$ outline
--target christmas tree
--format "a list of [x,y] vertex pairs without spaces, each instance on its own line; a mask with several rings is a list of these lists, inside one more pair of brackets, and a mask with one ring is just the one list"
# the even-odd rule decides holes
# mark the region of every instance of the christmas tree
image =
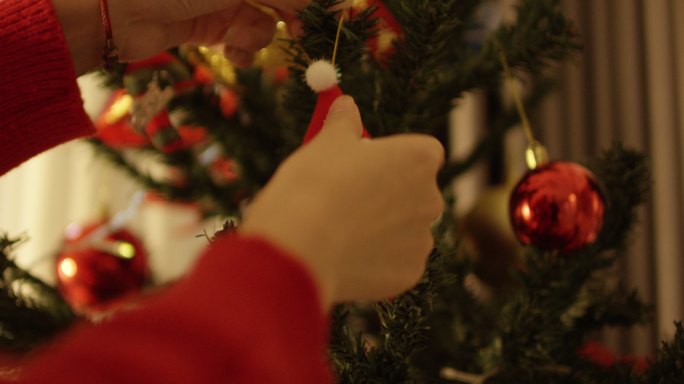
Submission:
[[[526,75],[531,90],[517,110],[501,103],[489,133],[464,160],[445,164],[439,180],[449,207],[457,199],[449,185],[478,163],[497,151],[506,133],[518,123],[522,111],[533,108],[549,87],[537,73],[552,62],[569,59],[582,45],[571,22],[561,13],[557,0],[519,0],[513,20],[488,24],[483,16],[493,4],[485,0],[394,0],[357,2],[351,11],[335,10],[336,0],[318,0],[301,12],[302,35],[295,38],[284,36],[265,52],[255,67],[237,70],[210,48],[186,46],[142,62],[120,65],[105,81],[118,92],[98,123],[99,135],[91,142],[102,153],[147,188],[169,200],[195,203],[204,214],[238,221],[244,208],[287,156],[301,146],[318,98],[303,79],[313,60],[332,60],[339,71],[341,91],[355,98],[371,138],[407,132],[432,133],[448,147],[448,117],[454,101],[473,89],[484,89],[496,96],[507,92],[503,85],[509,77]],[[603,283],[605,274],[618,259],[636,219],[636,208],[645,201],[651,181],[645,156],[616,144],[588,164],[600,186],[601,205],[589,219],[603,224],[578,244],[559,236],[529,237],[521,254],[509,255],[495,270],[466,246],[462,222],[448,210],[434,229],[436,244],[423,280],[407,294],[378,303],[341,304],[334,310],[329,356],[340,383],[626,383],[672,383],[682,381],[684,330],[679,323],[674,340],[663,345],[656,359],[645,363],[626,358],[597,359],[597,346],[590,341],[607,326],[630,326],[649,321],[651,308],[640,300],[637,292]],[[0,245],[3,264],[3,312],[1,340],[7,348],[25,350],[66,328],[77,317],[54,291],[14,265],[9,254],[16,241],[6,237]],[[154,178],[145,167],[150,161],[163,164],[168,173]],[[575,218],[571,228],[586,228],[588,222]],[[23,296],[21,286],[30,286],[33,299]],[[552,231],[560,224],[550,221],[541,229]]]

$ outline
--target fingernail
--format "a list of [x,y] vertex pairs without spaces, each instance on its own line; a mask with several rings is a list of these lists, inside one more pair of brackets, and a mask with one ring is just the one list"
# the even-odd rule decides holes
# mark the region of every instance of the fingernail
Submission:
[[347,112],[352,110],[356,108],[355,102],[354,102],[353,98],[347,95],[342,95],[336,99],[329,109],[329,113],[336,113]]

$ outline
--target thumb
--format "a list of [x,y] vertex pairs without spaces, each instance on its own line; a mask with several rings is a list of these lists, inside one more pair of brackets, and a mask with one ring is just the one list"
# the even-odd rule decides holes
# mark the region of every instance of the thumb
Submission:
[[331,105],[321,132],[318,136],[335,136],[344,135],[358,139],[362,138],[363,127],[359,110],[352,97],[346,95],[342,95],[335,100]]

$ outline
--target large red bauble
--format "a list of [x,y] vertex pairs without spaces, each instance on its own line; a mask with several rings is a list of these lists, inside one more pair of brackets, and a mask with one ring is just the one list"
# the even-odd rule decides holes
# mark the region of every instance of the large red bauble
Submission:
[[58,288],[66,302],[78,313],[89,315],[103,314],[114,310],[133,295],[139,292],[146,282],[149,274],[147,255],[140,241],[128,231],[121,229],[107,232],[104,237],[92,239],[93,232],[104,229],[101,223],[84,226],[71,224],[67,230],[64,247],[58,256],[56,266]]
[[603,225],[605,202],[595,179],[589,171],[580,165],[569,162],[551,162],[528,172],[519,182],[511,195],[509,211],[513,228],[516,235],[523,244],[532,244],[542,249],[569,252],[580,248],[595,241]]

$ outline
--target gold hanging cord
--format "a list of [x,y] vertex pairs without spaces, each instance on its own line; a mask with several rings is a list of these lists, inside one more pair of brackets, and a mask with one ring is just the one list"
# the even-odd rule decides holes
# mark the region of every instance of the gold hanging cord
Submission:
[[533,169],[548,162],[548,154],[545,147],[535,138],[522,99],[521,95],[513,76],[503,47],[498,40],[494,40],[499,53],[499,57],[504,73],[505,78],[516,108],[528,141],[528,144],[525,155],[526,161],[528,168]]

